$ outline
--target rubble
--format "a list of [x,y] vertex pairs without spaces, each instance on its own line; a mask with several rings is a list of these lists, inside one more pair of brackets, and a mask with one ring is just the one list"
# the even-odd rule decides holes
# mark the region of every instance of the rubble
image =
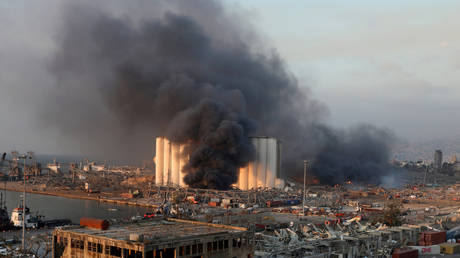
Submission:
[[[71,165],[68,172],[61,167],[61,174],[30,174],[28,189],[33,192],[59,195],[75,198],[86,198],[94,200],[146,206],[152,208],[151,212],[129,219],[137,221],[158,217],[167,217],[243,227],[254,233],[255,254],[259,257],[388,257],[398,248],[412,247],[422,254],[437,254],[449,248],[440,248],[439,244],[449,241],[453,243],[460,239],[460,184],[456,184],[456,178],[440,174],[436,184],[423,184],[423,173],[409,173],[403,176],[405,185],[400,185],[396,188],[370,185],[357,185],[350,181],[334,186],[313,184],[314,180],[306,187],[305,198],[305,206],[303,206],[303,185],[287,181],[284,189],[275,189],[261,188],[243,191],[236,188],[225,191],[186,188],[174,186],[154,185],[154,176],[151,171],[139,168],[87,171]],[[10,178],[6,185],[7,189],[22,189],[22,181]],[[434,237],[443,233],[443,238]],[[448,250],[456,250],[456,246]]]

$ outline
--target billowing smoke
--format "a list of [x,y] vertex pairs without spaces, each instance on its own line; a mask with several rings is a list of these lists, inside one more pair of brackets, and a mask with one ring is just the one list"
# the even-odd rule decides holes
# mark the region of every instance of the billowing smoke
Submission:
[[389,152],[388,152],[390,140],[394,138],[391,132],[368,125],[360,125],[351,128],[346,131],[336,131],[329,134],[320,151],[315,157],[315,161],[312,165],[312,170],[316,172],[321,181],[333,184],[342,183],[346,181],[380,184],[383,177],[387,175],[392,169],[389,163]]
[[299,87],[298,82],[288,71],[275,50],[268,48],[239,13],[217,1],[163,1],[145,2],[135,11],[104,11],[95,4],[68,4],[63,11],[63,24],[56,37],[57,51],[50,70],[57,76],[58,86],[50,95],[50,100],[46,102],[46,122],[58,126],[64,136],[73,136],[76,147],[84,151],[95,150],[108,154],[129,153],[132,159],[150,156],[154,136],[166,136],[174,141],[192,143],[188,151],[191,158],[187,167],[186,182],[192,187],[226,189],[237,180],[238,167],[243,166],[253,158],[254,150],[247,137],[253,135],[266,135],[283,140],[283,172],[292,176],[302,173],[302,159],[316,160],[313,167],[317,177],[324,182],[333,183],[346,179],[376,182],[387,170],[388,150],[391,133],[371,126],[357,126],[345,131],[333,129],[322,121],[327,114],[327,107],[311,98],[308,89]]

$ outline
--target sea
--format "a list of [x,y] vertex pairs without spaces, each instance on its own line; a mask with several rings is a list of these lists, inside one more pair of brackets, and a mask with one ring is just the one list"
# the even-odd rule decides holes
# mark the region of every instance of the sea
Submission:
[[[151,208],[137,206],[116,204],[89,200],[73,199],[55,196],[26,193],[26,208],[28,206],[32,215],[42,215],[44,220],[55,219],[69,219],[74,223],[79,223],[80,217],[88,217],[102,219],[128,219],[134,216],[142,216],[147,212],[151,211]],[[22,201],[22,193],[18,192],[1,190],[0,193],[3,203],[7,208],[10,217],[13,209],[19,206]]]

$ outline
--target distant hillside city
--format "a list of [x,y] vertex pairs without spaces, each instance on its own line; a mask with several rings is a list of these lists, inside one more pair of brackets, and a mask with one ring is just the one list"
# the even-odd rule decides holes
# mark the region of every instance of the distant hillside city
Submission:
[[450,160],[455,157],[460,158],[460,136],[452,136],[454,137],[440,138],[416,142],[406,143],[401,143],[396,146],[393,152],[393,156],[395,160],[404,161],[404,160],[411,161],[424,161],[433,160],[433,154],[436,149],[442,150],[444,159],[446,161]]

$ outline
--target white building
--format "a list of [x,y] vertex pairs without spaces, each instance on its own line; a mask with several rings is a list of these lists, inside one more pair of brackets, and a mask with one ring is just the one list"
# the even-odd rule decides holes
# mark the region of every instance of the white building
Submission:
[[[259,188],[267,188],[284,187],[284,182],[281,178],[281,145],[278,139],[266,137],[250,137],[256,151],[255,159],[246,166],[239,169],[239,173],[238,182],[233,185],[243,190]],[[184,152],[186,145],[174,143],[163,137],[156,137],[156,156],[154,160],[156,167],[156,176],[155,183],[158,185],[166,185],[187,187],[182,178],[186,175],[182,171],[182,167],[188,162],[188,158]]]

